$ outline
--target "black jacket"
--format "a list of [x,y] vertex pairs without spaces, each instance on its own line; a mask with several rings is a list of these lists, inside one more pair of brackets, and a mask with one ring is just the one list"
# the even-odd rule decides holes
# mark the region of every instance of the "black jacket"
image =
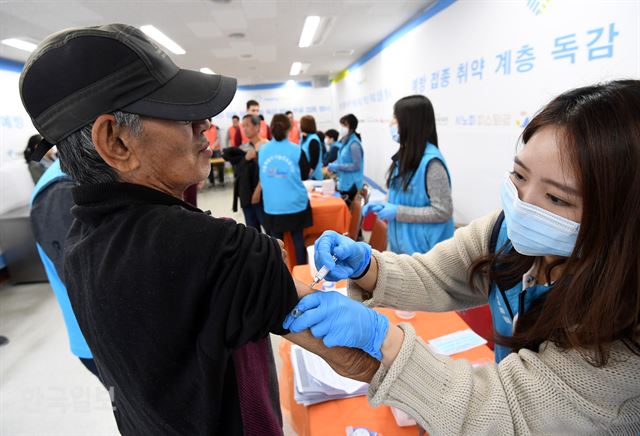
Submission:
[[223,155],[224,159],[228,161],[233,165],[235,174],[234,187],[233,211],[237,212],[237,202],[239,198],[242,209],[251,205],[252,195],[259,182],[259,167],[257,159],[247,160],[245,158],[246,152],[238,147],[236,148],[228,148],[224,150]]
[[143,186],[123,183],[80,186],[74,190],[75,206],[72,210],[75,220],[68,235],[65,256],[65,274],[70,299],[82,331],[91,349],[105,385],[113,388],[115,415],[122,435],[239,435],[247,432],[247,419],[262,422],[267,434],[279,434],[274,398],[260,398],[260,388],[247,392],[247,386],[268,385],[273,376],[273,360],[266,344],[269,332],[283,335],[282,320],[298,301],[295,288],[276,241],[232,221],[214,218],[176,198]]

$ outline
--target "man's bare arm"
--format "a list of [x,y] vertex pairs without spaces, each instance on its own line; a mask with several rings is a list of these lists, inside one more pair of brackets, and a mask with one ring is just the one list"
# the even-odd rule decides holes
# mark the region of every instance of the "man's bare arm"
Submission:
[[[379,367],[380,363],[364,351],[358,349],[342,347],[335,347],[329,348],[324,345],[321,339],[317,339],[311,335],[310,331],[307,330],[299,333],[290,333],[283,337],[315,354],[322,358],[340,375],[363,382],[370,382]],[[294,279],[297,291],[300,298],[315,291],[306,284]]]

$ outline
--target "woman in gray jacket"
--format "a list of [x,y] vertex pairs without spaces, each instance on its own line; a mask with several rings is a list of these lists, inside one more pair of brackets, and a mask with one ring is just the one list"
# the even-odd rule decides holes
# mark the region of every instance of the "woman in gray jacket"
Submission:
[[496,337],[496,363],[475,368],[463,360],[454,360],[431,351],[408,324],[390,325],[387,318],[357,302],[334,293],[315,293],[303,298],[284,324],[293,332],[309,329],[328,346],[358,347],[382,362],[371,382],[368,398],[373,405],[389,404],[411,414],[431,434],[639,434],[640,427],[640,172],[640,81],[628,80],[570,90],[554,99],[524,128],[523,145],[514,159],[513,170],[506,175],[501,194],[503,210],[474,221],[425,254],[403,255],[373,252],[369,246],[328,231],[316,243],[316,264],[332,268],[327,280],[350,278],[349,291],[352,298],[369,300],[367,304],[411,310],[451,311],[490,303]]

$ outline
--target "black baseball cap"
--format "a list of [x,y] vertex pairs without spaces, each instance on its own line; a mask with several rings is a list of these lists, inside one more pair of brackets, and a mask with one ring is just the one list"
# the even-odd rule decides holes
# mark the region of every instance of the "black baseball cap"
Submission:
[[20,93],[23,104],[35,127],[44,139],[31,156],[31,160],[40,160],[53,145],[96,119],[100,114],[113,112],[118,110],[156,118],[185,121],[203,120],[214,116],[223,111],[233,99],[237,86],[236,79],[219,75],[213,75],[178,68],[166,54],[137,28],[122,24],[109,24],[95,27],[69,29],[54,33],[41,42],[28,59],[20,76]]

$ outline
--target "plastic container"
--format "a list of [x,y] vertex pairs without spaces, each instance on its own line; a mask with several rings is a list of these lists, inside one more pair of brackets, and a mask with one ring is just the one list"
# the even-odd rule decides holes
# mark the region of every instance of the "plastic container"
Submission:
[[333,195],[336,191],[336,185],[334,180],[332,179],[326,179],[322,181],[321,190],[322,194],[327,195]]
[[345,428],[346,434],[346,436],[381,436],[378,432],[374,432],[364,427],[355,427],[349,426]]
[[400,319],[405,320],[409,320],[414,318],[416,314],[412,311],[407,311],[395,310],[395,315]]
[[372,212],[371,212],[364,217],[362,224],[362,229],[366,231],[371,231],[375,222],[376,218],[376,214]]

